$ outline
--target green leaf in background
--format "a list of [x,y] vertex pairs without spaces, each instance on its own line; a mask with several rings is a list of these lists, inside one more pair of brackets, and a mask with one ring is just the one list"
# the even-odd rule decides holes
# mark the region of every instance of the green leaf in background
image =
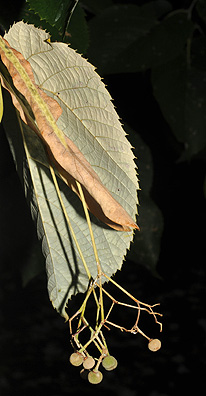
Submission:
[[73,2],[73,0],[49,0],[45,1],[39,0],[27,0],[28,5],[29,3],[29,8],[39,15],[40,19],[45,19],[50,25],[54,26],[58,29],[60,30],[64,26],[65,22],[69,15],[68,14],[69,9]]
[[106,8],[113,5],[113,1],[111,0],[82,0],[81,3],[85,9],[89,11],[91,13],[96,14],[101,12]]
[[[107,9],[102,13],[93,18],[89,24],[91,32],[91,44],[88,53],[90,60],[98,66],[100,73],[105,74],[129,72],[136,72],[148,69],[173,59],[182,51],[188,38],[193,30],[193,23],[187,18],[187,14],[182,12],[175,14],[168,15],[165,19],[160,22],[157,19],[161,17],[162,9],[159,10],[159,15],[155,12],[153,3],[149,3],[141,7],[133,5],[120,6],[114,6]],[[105,25],[108,26],[108,33],[103,31]]]
[[189,51],[190,59],[189,61],[193,68],[197,70],[200,70],[205,71],[206,59],[206,41],[204,36],[202,35],[198,37],[194,37],[189,43]]
[[135,233],[134,239],[127,257],[130,260],[147,267],[156,274],[156,266],[158,262],[161,246],[161,241],[164,225],[163,216],[160,210],[150,196],[153,179],[153,162],[151,153],[149,148],[138,134],[129,127],[127,125],[125,128],[129,135],[130,141],[135,148],[134,152],[138,158],[138,172],[140,180],[140,185],[141,189],[139,193],[140,199],[140,206],[138,219],[140,227],[140,233]]
[[159,67],[152,71],[152,82],[154,95],[160,106],[162,113],[170,126],[178,141],[184,143],[185,150],[182,159],[189,159],[205,148],[206,144],[206,111],[206,74],[205,70],[201,70],[193,67],[186,63],[186,55],[178,58],[173,61]]
[[135,235],[133,243],[131,246],[131,249],[128,254],[128,259],[135,262],[151,270],[155,275],[157,274],[156,267],[158,263],[161,249],[161,240],[164,227],[164,222],[162,212],[156,204],[149,195],[140,192],[140,211],[139,215],[140,233]]
[[196,9],[201,19],[206,23],[206,4],[205,0],[198,0],[196,5]]
[[30,6],[28,2],[26,2],[20,14],[20,20],[22,20],[25,22],[32,24],[36,27],[40,27],[47,31],[51,36],[51,40],[54,41],[61,41],[62,39],[62,33],[54,24],[53,26],[47,22],[43,19],[41,19],[38,13],[31,9],[30,10]]
[[[37,27],[41,27],[49,32],[51,36],[51,41],[62,41],[70,44],[72,48],[83,54],[86,53],[89,43],[89,36],[87,24],[85,17],[85,14],[81,6],[78,3],[71,15],[70,12],[70,7],[73,3],[73,1],[54,1],[50,0],[50,8],[54,12],[48,12],[48,2],[44,2],[38,1],[28,0],[25,4],[20,15],[20,19],[22,19],[26,22],[33,24]],[[57,5],[61,2],[61,7],[57,11]],[[61,10],[61,14],[60,18],[57,18],[60,12]],[[70,18],[68,23],[68,18]]]
[[119,62],[119,70],[124,71],[124,63],[126,64],[125,71],[134,72],[150,69],[165,63],[177,57],[184,50],[187,40],[191,35],[194,28],[192,22],[188,19],[186,13],[181,13],[168,15],[165,19],[153,27],[148,34],[140,38],[133,43],[121,54]]
[[[53,43],[49,45],[44,41],[49,37],[46,32],[29,25],[19,22],[13,26],[5,37],[11,46],[22,53],[25,58],[29,59],[34,75],[36,83],[50,96],[56,99],[62,107],[63,112],[57,122],[57,126],[75,143],[93,167],[104,184],[116,199],[134,219],[136,214],[137,194],[138,186],[133,155],[130,144],[126,138],[109,94],[100,78],[95,72],[93,66],[73,50],[63,43]],[[17,133],[5,127],[18,168],[24,176],[26,188],[30,191],[30,200],[32,215],[37,218],[37,227],[39,236],[42,240],[43,251],[46,258],[49,296],[54,306],[63,316],[67,315],[65,309],[68,298],[72,295],[86,290],[88,285],[88,279],[80,256],[66,223],[48,167],[48,163],[41,141],[31,130],[22,123],[26,154],[26,158],[31,176],[33,188],[29,179],[27,167],[22,169],[22,155],[19,164],[16,153],[19,149],[20,143],[16,137]],[[100,261],[103,270],[109,277],[121,267],[122,263],[133,236],[133,232],[119,232],[109,228],[91,215],[93,231]],[[93,249],[87,224],[81,202],[63,181],[59,180],[65,206],[91,275],[95,278],[97,272]]]
[[78,3],[73,13],[68,26],[67,27],[63,41],[69,43],[73,49],[77,50],[79,53],[84,54],[86,53],[89,46],[89,35],[88,26],[85,18],[85,14],[82,8]]
[[95,17],[90,20],[89,25],[91,41],[88,53],[89,59],[97,66],[99,71],[103,74],[114,72],[119,72],[118,63],[121,58],[121,53],[139,37],[146,34],[155,23],[156,19],[155,13],[151,14],[142,7],[131,4],[126,5],[118,4],[117,5],[107,8]]

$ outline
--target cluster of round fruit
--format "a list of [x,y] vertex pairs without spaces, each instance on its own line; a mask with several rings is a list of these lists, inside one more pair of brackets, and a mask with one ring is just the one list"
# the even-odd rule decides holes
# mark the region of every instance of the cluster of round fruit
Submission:
[[[116,368],[118,363],[116,359],[112,356],[111,355],[107,355],[102,359],[97,362],[96,367],[95,364],[95,359],[91,356],[85,356],[85,354],[83,354],[77,351],[77,352],[72,353],[70,357],[70,363],[74,366],[79,366],[83,365],[83,368],[80,373],[82,377],[87,378],[90,383],[93,384],[97,384],[101,382],[103,378],[103,375],[101,371],[99,371],[99,366],[101,362],[105,370],[110,371]],[[148,345],[149,350],[154,352],[159,350],[161,347],[161,341],[158,339],[150,339]]]
[[[88,381],[92,384],[97,384],[101,382],[103,378],[103,374],[99,370],[99,366],[98,362],[95,368],[95,360],[92,356],[88,356],[86,357],[82,354],[78,352],[75,352],[71,354],[70,359],[70,363],[74,366],[81,366],[83,363],[83,370],[79,373],[84,377],[88,376],[87,377]],[[102,359],[101,363],[105,370],[110,371],[116,368],[118,363],[116,359],[112,356],[111,355],[107,355]]]

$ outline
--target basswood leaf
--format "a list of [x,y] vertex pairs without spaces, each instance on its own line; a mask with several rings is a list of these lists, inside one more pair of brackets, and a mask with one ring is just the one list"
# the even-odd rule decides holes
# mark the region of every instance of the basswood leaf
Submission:
[[131,248],[127,255],[127,259],[150,269],[155,274],[157,274],[156,270],[156,266],[158,262],[161,248],[161,242],[164,225],[162,213],[151,197],[151,193],[153,182],[153,172],[154,174],[152,155],[149,148],[136,131],[132,130],[128,125],[124,125],[127,132],[128,131],[132,145],[138,149],[134,149],[134,153],[139,156],[138,161],[138,169],[141,181],[140,202],[140,207],[139,216],[141,227],[141,232],[135,234]]
[[[159,22],[156,18],[162,14],[161,7],[156,15],[153,1],[140,7],[132,4],[114,6],[107,9],[102,13],[91,19],[89,25],[91,33],[91,44],[88,53],[91,61],[95,63],[100,71],[104,74],[132,72],[142,71],[163,64],[181,54],[184,49],[187,40],[191,35],[194,28],[192,21],[187,18],[187,14],[183,12],[171,14]],[[108,33],[105,31],[105,26],[109,26]]]
[[[184,143],[184,151],[181,160],[188,159],[205,149],[206,145],[206,116],[205,112],[206,102],[206,71],[198,68],[198,62],[198,58],[194,59],[197,63],[194,67],[192,61],[190,66],[186,61],[186,51],[181,56],[166,64],[156,68],[152,72],[153,93],[160,106],[162,113],[170,126],[178,141]],[[202,54],[200,50],[198,57]]]
[[[13,26],[5,37],[11,46],[21,53],[30,64],[34,75],[35,83],[49,96],[54,99],[60,104],[62,112],[56,123],[58,128],[75,144],[76,156],[84,155],[87,169],[87,162],[92,165],[92,169],[110,193],[126,210],[134,222],[136,213],[137,193],[138,185],[131,146],[127,140],[112,103],[111,98],[103,83],[90,64],[73,50],[63,43],[47,44],[48,33],[29,25],[19,22]],[[20,124],[24,139],[25,152],[29,170],[19,165],[22,160],[23,153],[19,158],[20,142],[16,135],[17,130],[6,126],[10,120],[10,114],[5,119],[5,126],[14,157],[17,163],[17,168],[22,173],[29,195],[33,217],[37,218],[37,224],[38,234],[42,239],[47,268],[49,296],[54,306],[63,316],[67,317],[65,309],[68,298],[73,294],[85,291],[88,285],[88,281],[83,264],[66,223],[48,167],[48,157],[38,136],[24,123]],[[125,232],[119,232],[105,225],[93,216],[91,216],[93,230],[99,257],[103,271],[110,276],[120,268],[127,250],[133,237],[133,231]],[[76,196],[60,178],[59,184],[65,206],[86,262],[93,277],[97,274],[96,265],[89,232],[80,200]],[[15,90],[10,87],[14,94]]]
[[[83,55],[86,51],[89,45],[89,33],[84,11],[80,4],[77,4],[73,10],[74,4],[73,0],[69,2],[66,0],[62,6],[55,0],[53,0],[51,4],[39,0],[36,4],[32,1],[24,4],[19,16],[19,18],[30,24],[34,24],[36,27],[40,26],[51,34],[51,41],[62,41],[69,44],[73,48]],[[60,17],[57,22],[58,13]],[[48,11],[50,11],[50,16],[48,12]]]
[[47,0],[47,2],[43,2],[40,0],[27,0],[28,3],[31,9],[38,13],[41,19],[45,19],[49,24],[54,25],[59,29],[61,29],[65,24],[66,20],[68,17],[68,11],[72,4],[72,0]]
[[29,62],[19,52],[14,49],[10,48],[6,40],[2,40],[0,51],[1,57],[13,80],[14,85],[27,100],[30,105],[34,115],[39,131],[32,125],[22,112],[18,103],[15,98],[14,104],[20,111],[22,119],[32,127],[43,139],[48,146],[49,153],[51,151],[52,157],[60,174],[64,174],[64,179],[76,192],[75,185],[75,179],[84,186],[86,193],[86,197],[89,209],[98,217],[107,224],[116,229],[128,231],[130,227],[139,228],[132,219],[116,200],[111,195],[101,182],[100,179],[75,144],[68,138],[64,134],[54,123],[58,119],[62,112],[60,105],[53,99],[44,93],[35,83],[32,69]]
[[[128,62],[126,58],[122,62],[122,53],[139,38],[146,35],[149,30],[156,24],[156,17],[155,13],[148,12],[148,8],[147,4],[140,7],[134,4],[116,4],[107,8],[98,14],[89,21],[89,25],[91,41],[91,44],[88,50],[89,59],[94,63],[103,74],[121,72],[128,68]],[[124,63],[123,70],[118,67],[119,63]],[[140,58],[138,54],[135,58]]]

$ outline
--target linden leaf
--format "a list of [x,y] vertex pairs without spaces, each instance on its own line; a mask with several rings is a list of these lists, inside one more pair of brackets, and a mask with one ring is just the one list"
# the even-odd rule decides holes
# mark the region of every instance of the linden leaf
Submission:
[[[41,136],[51,152],[59,173],[64,175],[64,178],[75,192],[75,180],[81,183],[85,188],[87,203],[90,210],[98,217],[107,224],[116,229],[128,231],[130,227],[139,228],[132,219],[122,207],[111,195],[101,182],[100,179],[75,144],[68,138],[64,134],[57,126],[55,122],[59,117],[62,112],[61,108],[57,102],[42,91],[35,83],[32,69],[29,62],[17,51],[9,46],[6,40],[1,40],[0,54],[3,62],[7,68],[13,80],[14,85],[19,92],[24,95],[31,107]],[[36,129],[26,117],[20,112],[22,119],[28,123],[37,133]],[[14,104],[19,110],[19,106],[15,99]]]
[[[73,50],[63,43],[47,43],[48,36],[46,32],[20,22],[13,26],[5,37],[11,47],[22,54],[25,62],[29,61],[35,81],[32,86],[36,95],[29,94],[27,98],[28,104],[2,71],[4,85],[20,104],[19,109],[27,124],[19,120],[19,126],[11,127],[11,111],[4,116],[4,125],[17,167],[24,181],[30,203],[33,217],[37,219],[38,234],[41,239],[46,262],[49,296],[55,308],[67,319],[67,315],[65,310],[68,298],[79,292],[84,292],[88,286],[88,279],[82,261],[64,217],[49,169],[48,155],[52,158],[62,177],[58,181],[64,204],[77,239],[92,277],[96,277],[97,269],[89,231],[81,202],[68,186],[75,190],[74,178],[78,177],[83,186],[88,206],[95,206],[95,212],[101,211],[105,217],[114,215],[115,208],[119,205],[120,212],[116,212],[114,221],[110,218],[108,224],[121,227],[121,223],[116,224],[117,216],[121,211],[129,217],[134,225],[136,210],[138,185],[131,146],[127,140],[108,92],[100,78],[94,71],[94,67]],[[91,215],[92,227],[101,266],[104,273],[110,276],[120,269],[128,248],[133,237],[133,231],[124,232],[129,223],[122,227],[123,233],[108,227]],[[34,105],[43,101],[47,105],[41,93],[43,92],[47,95],[49,106],[40,114]],[[76,166],[76,174],[72,175],[66,170],[65,162]],[[94,181],[88,190],[86,176]],[[46,142],[47,152],[45,152],[42,142],[42,136]],[[58,102],[61,108],[52,112],[52,106],[56,107]],[[47,135],[51,126],[52,142]],[[46,116],[49,111],[56,123]],[[23,138],[23,146],[21,136],[17,133],[20,126]],[[117,202],[111,211],[110,202]],[[51,104],[49,98],[56,99]],[[59,159],[56,150],[61,152]],[[83,170],[85,177],[80,178]],[[36,118],[36,125],[32,116]],[[106,200],[106,209],[103,196]],[[24,86],[24,96],[26,91]]]

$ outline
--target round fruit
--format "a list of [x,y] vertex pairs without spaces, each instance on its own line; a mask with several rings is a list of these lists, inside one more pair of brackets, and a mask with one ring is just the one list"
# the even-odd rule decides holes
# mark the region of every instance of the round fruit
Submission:
[[72,353],[70,357],[70,363],[74,366],[80,366],[83,362],[83,357],[80,353],[76,352],[74,353]]
[[161,341],[158,339],[151,339],[148,344],[148,348],[152,351],[154,352],[159,350],[161,347]]
[[90,356],[86,358],[83,363],[83,367],[88,370],[93,368],[95,364],[95,361],[93,357]]
[[108,371],[110,371],[116,368],[118,363],[116,359],[112,356],[109,355],[105,357],[102,362],[103,367]]
[[90,371],[88,375],[88,381],[92,384],[98,384],[102,381],[103,377],[102,373],[99,371]]

